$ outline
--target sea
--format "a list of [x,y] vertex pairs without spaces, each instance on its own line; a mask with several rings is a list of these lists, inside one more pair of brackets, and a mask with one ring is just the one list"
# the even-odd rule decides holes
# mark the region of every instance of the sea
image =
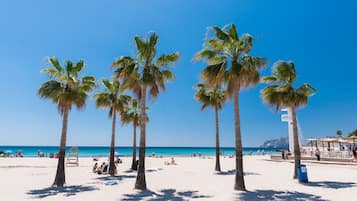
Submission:
[[[146,147],[146,155],[167,156],[190,156],[194,154],[198,155],[199,154],[206,156],[211,156],[215,155],[215,147]],[[39,152],[43,153],[45,156],[49,156],[49,154],[56,154],[59,150],[59,146],[0,146],[0,151],[11,154],[15,154],[20,149],[24,157],[37,157]],[[91,157],[108,156],[109,152],[109,147],[105,146],[78,146],[78,153],[79,157]],[[267,148],[251,147],[243,148],[243,154],[250,154],[254,155],[261,154],[275,154],[279,152],[279,149]],[[115,147],[115,150],[119,156],[128,156],[132,155],[132,147]],[[234,147],[221,147],[220,151],[224,155],[234,155]],[[67,147],[66,153],[68,153],[71,147]]]

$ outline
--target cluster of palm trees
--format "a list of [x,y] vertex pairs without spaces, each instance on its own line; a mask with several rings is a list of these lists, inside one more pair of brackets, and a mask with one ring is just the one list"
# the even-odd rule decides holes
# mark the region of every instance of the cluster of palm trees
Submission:
[[216,127],[216,161],[215,170],[220,172],[219,146],[218,110],[222,109],[223,105],[227,99],[233,99],[234,109],[235,143],[236,167],[235,184],[234,189],[244,191],[246,190],[244,179],[243,164],[243,160],[239,107],[239,96],[241,90],[256,85],[261,82],[270,84],[261,91],[263,101],[275,108],[277,113],[280,109],[288,107],[292,109],[292,121],[294,133],[294,153],[295,159],[294,178],[296,178],[297,172],[297,167],[300,163],[300,150],[298,142],[298,134],[296,116],[296,109],[307,104],[308,98],[317,91],[309,84],[304,84],[298,88],[294,88],[293,84],[297,77],[295,67],[293,62],[279,61],[274,63],[272,75],[260,78],[259,70],[264,69],[267,63],[267,59],[249,54],[253,46],[253,39],[251,35],[245,34],[239,36],[235,25],[231,24],[222,28],[214,26],[208,31],[214,34],[209,34],[204,44],[204,48],[196,54],[195,59],[204,61],[208,64],[201,73],[201,78],[203,82],[196,85],[197,90],[195,97],[198,101],[202,103],[202,110],[209,106],[213,107],[215,111]]
[[[261,78],[258,70],[264,69],[268,61],[264,58],[249,55],[253,45],[253,38],[248,33],[239,37],[235,25],[231,24],[221,28],[213,26],[213,35],[206,39],[204,48],[196,54],[195,59],[204,61],[208,64],[201,73],[202,82],[194,86],[197,90],[195,97],[202,105],[202,110],[208,107],[214,108],[216,129],[216,159],[215,170],[220,171],[219,125],[218,114],[228,99],[232,99],[234,103],[235,146],[236,164],[235,190],[246,190],[244,181],[239,106],[239,95],[241,90],[256,85],[262,81],[270,84],[261,91],[264,102],[275,107],[276,111],[284,107],[291,107],[293,112],[294,138],[297,143],[296,108],[307,104],[308,99],[316,90],[307,83],[298,88],[294,88],[293,84],[296,79],[296,72],[293,62],[277,61],[273,67],[273,75]],[[137,171],[135,189],[146,189],[145,168],[146,124],[149,120],[146,112],[148,108],[146,102],[149,97],[154,99],[158,96],[160,91],[164,91],[166,82],[171,80],[176,76],[169,70],[179,58],[179,52],[157,55],[157,45],[159,37],[154,33],[150,33],[147,38],[135,37],[136,52],[134,56],[122,56],[112,63],[114,75],[111,80],[101,80],[105,90],[95,93],[96,108],[109,108],[109,116],[112,120],[112,131],[109,160],[109,174],[114,176],[116,171],[114,163],[115,143],[115,131],[118,114],[122,124],[133,124],[133,148],[132,169]],[[91,76],[81,76],[82,70],[85,64],[82,60],[76,63],[67,60],[62,67],[56,57],[50,57],[49,66],[41,71],[49,75],[50,80],[42,84],[38,92],[39,96],[50,100],[56,104],[63,119],[58,165],[54,185],[63,186],[65,182],[65,168],[64,164],[66,143],[68,116],[73,105],[79,109],[83,108],[89,95],[97,86],[95,78]],[[140,127],[139,152],[139,163],[136,162],[136,127]],[[296,142],[295,147],[295,166],[300,164],[300,151]],[[294,179],[296,176],[296,166],[295,168]]]
[[[154,33],[152,33],[146,38],[134,37],[137,51],[134,57],[128,56],[123,56],[113,62],[114,75],[111,81],[106,79],[102,80],[104,90],[95,94],[94,96],[97,108],[109,108],[109,116],[112,120],[112,130],[109,159],[109,175],[115,175],[116,171],[116,167],[114,163],[115,145],[115,134],[117,115],[120,115],[120,119],[123,124],[133,124],[133,148],[132,169],[137,171],[137,176],[135,188],[140,189],[146,189],[145,168],[146,128],[146,124],[149,120],[146,112],[147,108],[146,103],[147,96],[153,99],[158,96],[160,91],[164,91],[166,82],[174,78],[174,74],[170,71],[170,67],[180,58],[178,52],[167,54],[157,55],[157,44],[159,37]],[[49,75],[50,80],[42,84],[38,92],[39,96],[50,100],[57,104],[60,113],[63,117],[63,122],[57,173],[55,178],[54,185],[59,186],[63,186],[65,182],[65,168],[64,164],[67,132],[68,115],[72,107],[83,108],[89,93],[93,91],[97,86],[96,82],[94,77],[88,76],[81,77],[81,73],[84,66],[84,61],[80,61],[76,63],[70,61],[66,61],[63,67],[56,57],[51,57],[49,60],[49,66],[41,71]],[[140,125],[139,163],[136,162],[136,128]],[[129,96],[126,92],[130,93],[134,96]]]

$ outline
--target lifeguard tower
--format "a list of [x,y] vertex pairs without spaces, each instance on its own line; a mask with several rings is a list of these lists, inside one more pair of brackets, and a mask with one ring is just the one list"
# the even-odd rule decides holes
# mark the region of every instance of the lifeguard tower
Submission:
[[78,151],[78,147],[71,147],[67,156],[66,165],[67,166],[79,166]]

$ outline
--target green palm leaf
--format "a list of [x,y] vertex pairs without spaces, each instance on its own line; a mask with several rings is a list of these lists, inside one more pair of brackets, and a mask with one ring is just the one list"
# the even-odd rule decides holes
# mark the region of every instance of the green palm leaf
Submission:
[[65,65],[63,68],[59,63],[57,58],[53,57],[48,59],[50,67],[41,70],[42,73],[46,73],[52,80],[43,83],[38,91],[39,97],[49,99],[57,105],[59,110],[63,115],[63,111],[67,108],[69,111],[73,105],[80,109],[85,106],[85,102],[87,98],[89,93],[96,87],[95,78],[91,76],[86,76],[79,78],[78,76],[85,64],[82,60],[76,63],[69,61],[65,61]]
[[105,88],[102,92],[98,92],[94,97],[96,101],[96,107],[99,108],[109,108],[109,114],[108,112],[109,117],[112,117],[114,110],[120,113],[124,111],[128,106],[129,102],[131,99],[131,97],[122,93],[124,92],[121,90],[121,86],[118,80],[114,79],[116,80],[110,81],[105,79],[103,80],[102,81],[103,85]]
[[288,107],[293,107],[295,108],[304,106],[307,104],[308,98],[316,93],[316,89],[311,86],[310,84],[306,83],[301,86],[297,88],[293,88],[293,84],[296,80],[296,71],[295,66],[293,62],[278,61],[274,63],[273,67],[272,76],[263,77],[262,80],[270,84],[261,91],[262,97],[264,102],[274,107],[276,112],[283,108]]

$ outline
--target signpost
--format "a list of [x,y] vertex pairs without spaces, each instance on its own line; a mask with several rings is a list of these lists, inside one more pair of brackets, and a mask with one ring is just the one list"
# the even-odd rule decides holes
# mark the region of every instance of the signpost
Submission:
[[[286,113],[281,115],[281,120],[282,122],[286,122],[288,123],[288,127],[289,145],[289,151],[292,153],[294,153],[294,146],[293,129],[292,118],[291,114],[292,114],[291,108],[284,108],[280,111],[284,112],[288,112]],[[299,147],[301,147],[301,142],[300,138],[301,134],[300,132],[300,128],[297,124],[298,128],[298,131]],[[298,125],[298,122],[297,123]]]

